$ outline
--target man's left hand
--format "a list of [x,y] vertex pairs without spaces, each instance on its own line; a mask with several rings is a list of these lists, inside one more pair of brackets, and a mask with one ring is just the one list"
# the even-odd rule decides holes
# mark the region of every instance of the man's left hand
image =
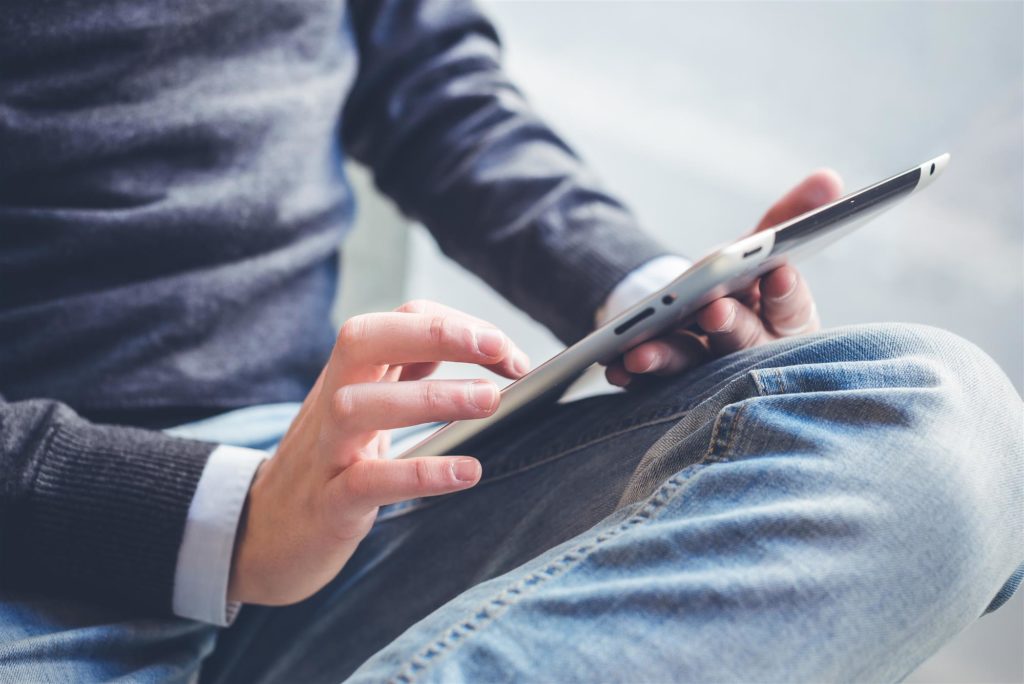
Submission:
[[[785,265],[769,272],[744,291],[718,299],[702,308],[682,326],[669,333],[638,345],[608,367],[606,373],[608,382],[625,387],[638,375],[674,375],[713,357],[756,346],[782,338],[816,331],[821,326],[814,301],[808,286],[795,268]],[[837,199],[842,193],[842,181],[835,171],[824,169],[813,173],[791,190],[771,207],[753,232],[769,228]]]

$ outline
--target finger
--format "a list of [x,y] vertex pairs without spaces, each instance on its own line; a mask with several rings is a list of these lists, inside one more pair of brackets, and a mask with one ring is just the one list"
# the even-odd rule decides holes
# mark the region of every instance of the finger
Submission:
[[411,499],[445,494],[466,489],[478,483],[482,473],[481,465],[476,459],[468,457],[428,457],[399,460],[364,460],[355,462],[332,481],[334,486],[332,494],[338,507],[338,517],[342,520],[349,517],[356,518],[377,507]]
[[792,336],[814,331],[819,325],[812,295],[808,286],[797,270],[789,266],[782,266],[761,278],[760,288],[762,296],[761,303],[761,315],[770,330],[780,336]]
[[372,313],[353,317],[342,325],[328,367],[328,387],[335,387],[355,382],[375,382],[383,377],[389,365],[395,365],[420,362],[452,361],[491,365],[502,361],[509,354],[511,343],[507,336],[495,328],[482,326],[463,318],[444,314]]
[[704,307],[698,314],[698,324],[707,335],[711,349],[718,354],[725,354],[761,344],[771,339],[759,316],[733,298],[723,297]]
[[832,169],[821,169],[814,172],[798,184],[772,206],[757,225],[756,232],[789,220],[806,212],[833,201],[841,196],[843,188],[842,178]]
[[638,374],[672,375],[699,364],[704,357],[704,349],[697,338],[687,333],[682,333],[661,337],[641,344],[626,353],[623,358],[624,369],[631,373]]
[[620,359],[613,362],[606,367],[605,376],[609,383],[624,388],[628,386],[632,379],[632,374],[625,369]]
[[339,441],[360,440],[363,433],[440,421],[483,418],[493,413],[500,403],[500,394],[496,385],[488,380],[465,381],[461,380],[433,380],[402,383],[366,383],[346,385],[335,391],[331,404],[331,418],[339,436]]
[[[457,309],[429,300],[414,300],[401,305],[396,311],[403,312],[454,316],[464,318],[484,327],[498,328],[489,322]],[[512,348],[507,356],[497,364],[485,365],[491,371],[508,378],[515,379],[527,373],[530,368],[529,357],[510,340]]]

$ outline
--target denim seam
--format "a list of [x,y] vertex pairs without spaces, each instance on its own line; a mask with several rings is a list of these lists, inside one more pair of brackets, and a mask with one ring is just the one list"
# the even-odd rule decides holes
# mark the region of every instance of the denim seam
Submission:
[[786,383],[785,375],[781,367],[774,368],[779,387],[779,394],[785,394],[790,393]]
[[716,418],[709,441],[707,450],[701,460],[707,460],[714,452],[714,448],[719,438],[719,434],[723,425],[723,419],[725,411],[723,409]]
[[520,580],[514,585],[501,591],[468,618],[440,631],[444,635],[414,655],[402,665],[400,672],[387,681],[396,684],[411,684],[415,679],[453,650],[457,642],[491,624],[532,590],[542,585],[547,581],[565,575],[591,556],[601,545],[636,526],[650,521],[682,492],[682,486],[697,472],[710,464],[703,460],[684,469],[664,483],[642,509],[610,531],[597,533],[592,542],[586,542],[535,572]]
[[[720,413],[716,425],[715,436],[709,444],[708,450],[700,463],[716,463],[725,462],[729,460],[725,455],[729,453],[732,447],[737,431],[731,429],[741,418],[750,404],[744,403],[727,405]],[[725,438],[724,444],[719,447],[723,433]]]
[[546,453],[542,451],[539,460],[529,462],[525,466],[520,463],[513,463],[496,471],[498,476],[517,472],[533,464],[540,463],[560,456],[571,451],[596,443],[606,438],[670,420],[676,417],[683,415],[692,409],[693,404],[671,404],[636,416],[632,416],[624,420],[613,423],[603,429],[590,431],[581,435],[574,441],[563,444],[555,442]]
[[688,413],[690,409],[686,409],[652,420],[635,424],[613,431],[603,433],[589,440],[555,452],[539,460],[533,461],[521,468],[504,472],[499,471],[493,478],[489,478],[484,484],[489,484],[513,476],[558,459],[577,451],[614,438],[640,430],[680,419]]
[[[610,439],[639,430],[680,419],[687,414],[689,410],[685,410],[654,420],[638,424],[613,432],[603,433],[598,437],[536,460],[516,469],[507,469],[492,477],[486,478],[477,485],[477,490],[511,477],[517,476],[532,469],[562,458],[572,453]],[[427,508],[444,499],[444,497],[432,497],[428,499],[420,499],[422,504],[413,503],[379,516],[377,522],[398,518],[409,513]]]
[[751,377],[758,395],[763,396],[767,395],[769,391],[766,387],[763,379],[760,373],[753,369],[749,373],[750,377]]

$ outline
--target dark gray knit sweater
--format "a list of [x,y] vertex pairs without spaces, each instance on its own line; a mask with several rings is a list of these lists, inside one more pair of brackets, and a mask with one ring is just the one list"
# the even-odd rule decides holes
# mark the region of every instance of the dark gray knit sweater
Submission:
[[130,0],[0,0],[0,588],[128,602],[147,612],[169,611],[175,563],[188,506],[211,446],[128,425],[155,427],[246,405],[302,399],[334,342],[328,319],[336,280],[336,253],[354,210],[340,161],[346,153],[371,167],[381,190],[432,231],[444,250],[567,341],[588,331],[594,310],[621,276],[663,251],[636,229],[628,211],[602,190],[566,145],[538,120],[499,68],[495,30],[473,6],[462,1],[198,0],[148,4]]

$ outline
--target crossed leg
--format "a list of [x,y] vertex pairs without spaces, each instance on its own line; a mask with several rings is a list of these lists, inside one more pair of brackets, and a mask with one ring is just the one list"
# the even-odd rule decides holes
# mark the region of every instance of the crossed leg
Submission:
[[[899,679],[977,617],[1008,599],[1023,575],[1021,400],[994,363],[973,346],[941,330],[880,324],[835,330],[734,354],[640,392],[595,398],[558,407],[534,422],[496,435],[478,451],[486,478],[474,489],[451,496],[390,506],[339,577],[308,601],[286,608],[246,607],[203,665],[203,681],[386,681],[597,680],[601,681]],[[115,610],[0,594],[0,673],[15,679],[189,679],[213,645],[215,630],[183,620],[141,620]]]
[[492,438],[479,452],[486,479],[470,492],[390,508],[341,575],[319,595],[290,609],[248,610],[224,638],[204,672],[209,681],[340,681],[355,671],[353,681],[444,681],[899,680],[982,613],[1007,599],[1023,573],[1021,400],[997,367],[974,346],[936,329],[884,324],[835,330],[730,356],[643,393],[602,397],[558,407],[550,415]]

